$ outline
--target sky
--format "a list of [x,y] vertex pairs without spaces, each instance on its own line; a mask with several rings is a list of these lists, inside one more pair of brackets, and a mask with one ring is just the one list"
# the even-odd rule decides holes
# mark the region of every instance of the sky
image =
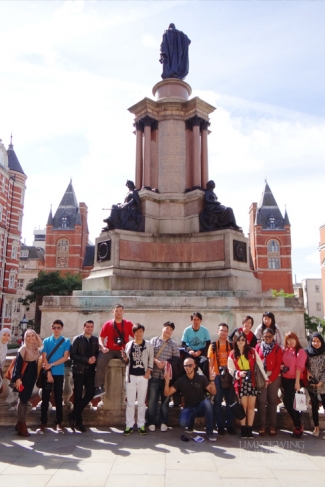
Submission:
[[247,235],[251,202],[259,202],[266,179],[283,214],[286,206],[291,224],[293,275],[297,282],[304,278],[320,277],[319,246],[319,227],[325,223],[324,192],[325,160],[325,1],[118,1],[96,0],[57,1],[1,0],[0,5],[0,137],[7,147],[12,132],[15,151],[27,177],[22,240],[31,246],[34,229],[45,228],[51,205],[55,211],[72,177],[77,200],[87,203],[90,240],[94,243],[108,214],[104,209],[125,199],[125,179],[134,180],[135,162],[135,140],[132,115],[127,109],[145,97],[153,98],[152,87],[161,80],[159,49],[162,33],[172,22],[190,38],[190,69],[186,81],[193,89],[192,96],[198,96],[217,108],[210,118],[209,153],[209,178],[216,181],[216,192],[221,203],[233,208],[238,223]]

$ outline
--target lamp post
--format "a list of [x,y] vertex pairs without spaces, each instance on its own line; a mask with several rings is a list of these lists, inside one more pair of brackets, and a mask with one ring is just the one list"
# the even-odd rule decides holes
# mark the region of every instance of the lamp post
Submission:
[[323,332],[323,326],[319,323],[317,327],[318,334],[319,332],[322,336]]
[[21,321],[20,322],[20,327],[22,331],[22,344],[24,341],[24,336],[26,329],[27,331],[28,320],[26,318],[25,313]]

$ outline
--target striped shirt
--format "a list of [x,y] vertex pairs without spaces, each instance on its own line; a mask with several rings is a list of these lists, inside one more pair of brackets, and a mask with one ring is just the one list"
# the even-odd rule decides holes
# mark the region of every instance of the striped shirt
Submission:
[[[159,337],[153,337],[150,341],[154,348],[154,358],[157,358],[159,351],[164,344],[167,343],[163,350],[157,359],[160,361],[165,361],[175,356],[179,357],[180,355],[178,346],[176,342],[170,339],[166,341]],[[159,369],[158,366],[154,363],[152,375],[153,379],[154,378],[164,379],[164,369]]]

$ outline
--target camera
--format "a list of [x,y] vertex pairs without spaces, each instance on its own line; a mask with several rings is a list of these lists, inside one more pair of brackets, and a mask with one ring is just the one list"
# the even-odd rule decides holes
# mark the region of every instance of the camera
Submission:
[[309,380],[309,384],[318,384],[319,381],[314,377],[312,375]]
[[124,342],[120,337],[116,337],[114,340],[115,344],[122,347],[124,343]]
[[219,369],[219,373],[221,377],[224,377],[225,376],[227,371],[227,367],[225,366],[220,366]]
[[249,370],[244,371],[246,372],[246,374],[244,378],[245,381],[247,382],[251,382],[252,380],[252,372]]
[[289,367],[288,367],[284,365],[282,369],[282,373],[285,373],[289,371]]

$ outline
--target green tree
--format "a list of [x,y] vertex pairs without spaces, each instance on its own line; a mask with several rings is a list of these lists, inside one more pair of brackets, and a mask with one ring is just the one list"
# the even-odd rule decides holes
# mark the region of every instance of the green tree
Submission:
[[26,297],[19,300],[28,311],[31,303],[36,303],[35,318],[35,328],[39,330],[41,322],[41,312],[40,307],[42,304],[44,296],[55,295],[66,296],[72,294],[73,290],[80,290],[82,286],[82,279],[80,274],[71,274],[61,275],[60,271],[50,272],[40,271],[37,278],[31,280],[26,286],[26,290],[30,292]]
[[309,339],[309,334],[317,331],[317,327],[320,325],[322,326],[324,331],[325,325],[325,320],[314,316],[310,316],[306,313],[304,313],[305,329],[309,331],[305,334],[307,334],[307,338]]

